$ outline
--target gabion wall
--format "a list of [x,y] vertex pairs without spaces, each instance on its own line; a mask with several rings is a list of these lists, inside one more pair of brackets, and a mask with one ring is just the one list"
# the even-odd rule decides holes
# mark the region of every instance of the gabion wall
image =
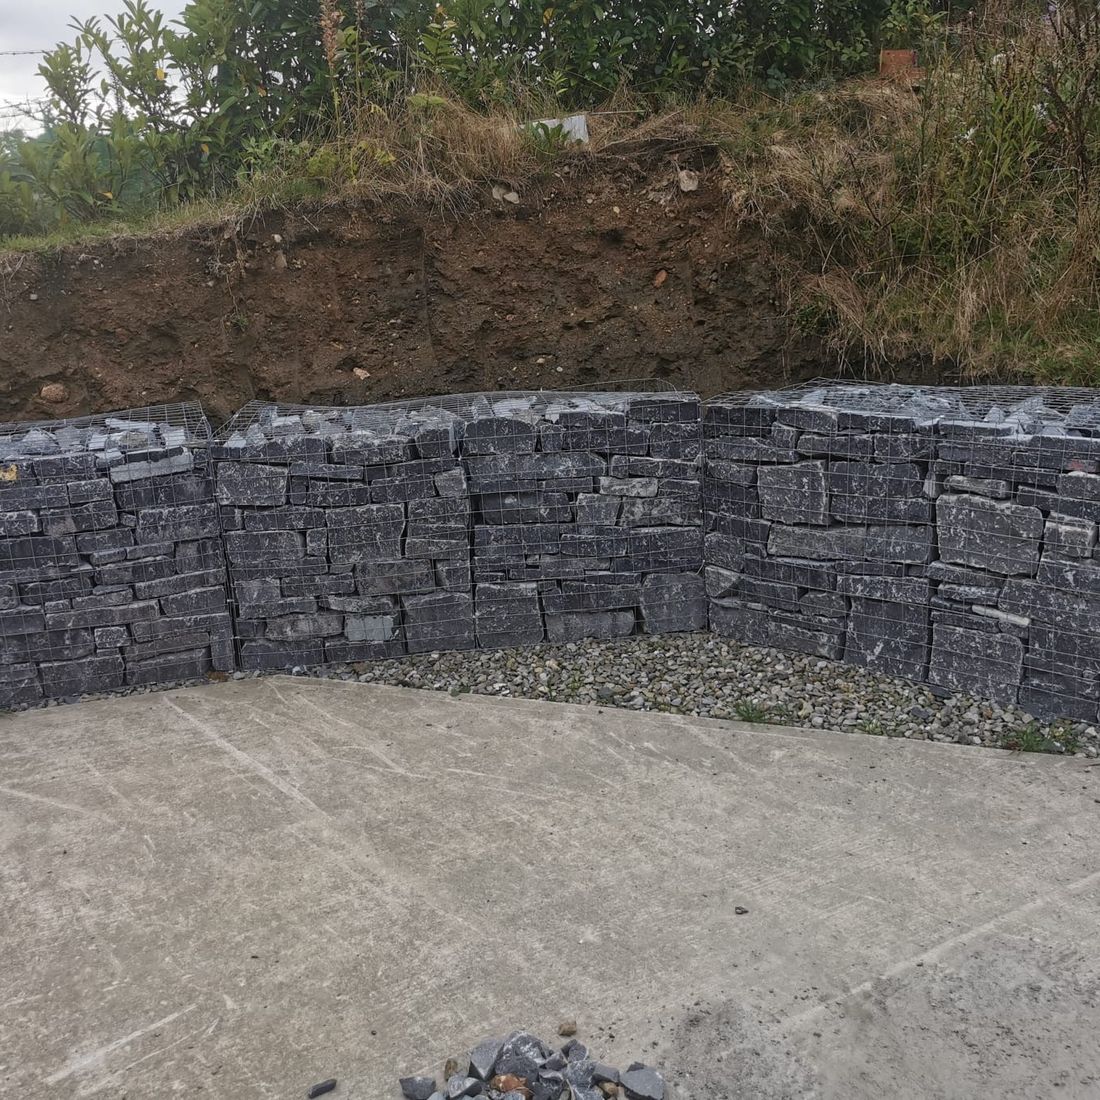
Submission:
[[114,688],[176,680],[234,668],[232,627],[226,601],[224,560],[208,460],[209,429],[199,406],[180,405],[51,424],[0,427],[0,708]]
[[236,610],[242,668],[257,669],[368,659],[435,650],[494,647],[705,627],[702,563],[699,401],[694,395],[590,394],[512,394],[352,409],[250,405],[223,430],[216,452],[218,498]]
[[0,427],[0,708],[121,687],[197,678],[213,670],[287,668],[439,650],[522,645],[705,628],[747,642],[844,660],[943,689],[1017,703],[1036,716],[1097,720],[1100,703],[1100,398],[1093,391],[822,385],[700,402],[685,393],[495,394],[354,409],[249,405],[212,441],[200,408],[175,406],[51,424]]
[[997,389],[929,389],[825,385],[787,392],[733,396],[712,401],[704,413],[707,583],[711,629],[734,639],[853,662],[888,674],[1021,706],[1035,716],[1096,720],[1100,698],[1100,566],[1096,553],[1100,500],[1100,401],[1092,391]]

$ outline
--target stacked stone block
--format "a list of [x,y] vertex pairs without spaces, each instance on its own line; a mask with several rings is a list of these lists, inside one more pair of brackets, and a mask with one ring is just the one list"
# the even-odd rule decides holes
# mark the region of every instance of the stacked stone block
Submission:
[[472,507],[476,633],[480,646],[531,644],[545,639],[554,642],[700,629],[707,623],[702,577],[701,431],[699,398],[688,394],[601,394],[533,394],[493,400],[472,411],[461,443]]
[[1100,502],[1100,402],[1092,392],[823,385],[800,390],[716,399],[704,412],[707,589],[712,630],[740,640],[846,661],[941,688],[1014,703],[1042,718],[1065,716],[1095,721],[1100,703],[1100,561],[1096,552]]
[[457,411],[434,405],[414,404],[360,409],[287,409],[272,405],[247,406],[222,433],[217,448],[217,494],[230,572],[243,670],[271,669],[383,658],[424,651],[471,648],[475,643],[469,542],[470,504],[459,453],[463,421]]
[[0,428],[0,709],[128,686],[173,682],[235,667],[224,563],[209,461],[209,428],[198,406],[172,406],[80,420]]
[[351,409],[249,408],[227,427],[218,446],[217,492],[232,580],[242,668],[277,668],[441,650],[509,646],[705,627],[706,607],[702,583],[700,402],[692,395],[516,395],[455,397],[445,404],[419,403]]

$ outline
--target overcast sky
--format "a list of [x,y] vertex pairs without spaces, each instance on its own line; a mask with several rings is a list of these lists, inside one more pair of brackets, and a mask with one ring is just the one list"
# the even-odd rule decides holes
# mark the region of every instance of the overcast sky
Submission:
[[[12,120],[2,117],[9,113],[2,105],[43,95],[43,84],[36,70],[40,60],[38,56],[7,56],[9,51],[39,50],[52,48],[58,41],[71,40],[74,36],[68,25],[74,17],[83,20],[95,15],[116,15],[123,9],[120,0],[0,0],[0,127]],[[185,0],[153,0],[152,6],[159,8],[169,20],[176,18],[185,5]]]

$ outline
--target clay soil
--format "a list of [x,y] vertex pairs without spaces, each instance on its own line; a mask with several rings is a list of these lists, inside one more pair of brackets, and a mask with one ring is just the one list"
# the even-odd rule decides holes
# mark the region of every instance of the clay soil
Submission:
[[730,220],[717,166],[696,154],[699,188],[685,193],[677,185],[677,160],[658,149],[577,176],[564,171],[521,190],[517,204],[488,195],[449,212],[359,203],[197,227],[164,237],[119,238],[45,254],[0,256],[0,420],[44,419],[183,400],[200,400],[215,418],[224,418],[251,398],[344,405],[473,390],[588,387],[634,379],[658,379],[709,394],[730,389],[781,385],[837,370],[816,340],[792,333],[774,269],[758,236]]

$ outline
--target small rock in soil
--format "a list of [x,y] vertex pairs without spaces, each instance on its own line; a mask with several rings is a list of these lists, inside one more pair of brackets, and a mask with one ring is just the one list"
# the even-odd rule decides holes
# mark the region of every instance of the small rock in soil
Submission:
[[307,1094],[308,1100],[314,1100],[314,1098],[319,1097],[333,1091],[336,1087],[337,1083],[337,1079],[328,1079],[311,1087]]
[[400,1078],[399,1083],[403,1096],[408,1100],[428,1100],[436,1090],[436,1082],[433,1077],[423,1076]]
[[565,1020],[558,1026],[558,1034],[562,1037],[569,1037],[575,1035],[577,1031],[577,1024],[575,1020]]
[[652,1068],[639,1064],[636,1068],[632,1068],[622,1075],[622,1083],[629,1100],[664,1100],[665,1086],[663,1078]]

